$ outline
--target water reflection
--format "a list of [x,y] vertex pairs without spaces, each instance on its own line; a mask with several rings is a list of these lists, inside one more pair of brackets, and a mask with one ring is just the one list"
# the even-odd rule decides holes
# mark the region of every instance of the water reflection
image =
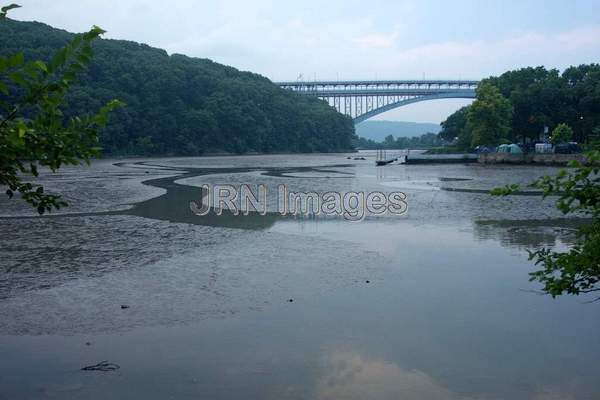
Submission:
[[526,250],[537,249],[543,247],[557,247],[561,248],[574,243],[576,239],[576,231],[578,227],[587,222],[586,220],[562,219],[554,220],[524,220],[474,221],[474,234],[477,239],[482,240],[493,240],[498,242],[505,247],[516,248],[522,250]]
[[[371,358],[357,352],[349,351],[340,351],[329,354],[326,358],[322,370],[322,374],[317,381],[314,400],[362,400],[366,399],[375,400],[457,400],[500,399],[495,395],[487,393],[483,394],[460,394],[447,387],[423,371],[403,368],[388,360]],[[519,398],[529,398],[535,400],[569,400],[579,398],[573,393],[578,393],[576,382],[572,380],[571,384],[563,382],[559,385],[539,386],[530,390],[512,388],[511,392]]]
[[[177,183],[176,180],[183,180],[190,177],[203,176],[214,174],[229,174],[259,172],[265,176],[311,179],[310,174],[325,174],[318,177],[331,178],[333,174],[341,178],[350,178],[352,174],[317,166],[310,167],[254,168],[223,168],[219,169],[197,168],[185,168],[185,173],[181,173],[175,177],[161,178],[146,181],[144,184],[166,189],[166,194],[136,204],[133,209],[125,212],[126,214],[161,220],[198,225],[244,229],[266,229],[272,227],[276,220],[286,218],[275,212],[269,212],[264,215],[252,212],[247,215],[242,214],[236,215],[227,210],[223,210],[220,216],[212,212],[205,216],[198,216],[191,211],[189,206],[190,202],[201,203],[202,193],[201,188]],[[309,174],[307,178],[301,176],[297,177],[290,174]],[[332,165],[331,167],[343,168],[348,165]]]
[[448,400],[465,399],[458,395],[434,380],[424,372],[404,369],[394,363],[381,359],[371,359],[355,352],[335,352],[327,356],[323,370],[323,375],[318,379],[315,400],[394,400],[398,399],[409,400]]
[[272,226],[281,215],[276,213],[267,213],[265,216],[251,211],[248,215],[241,214],[235,215],[229,210],[221,210],[221,215],[216,215],[214,210],[203,216],[196,215],[191,210],[189,204],[193,201],[198,203],[201,202],[202,191],[198,188],[182,185],[177,185],[168,190],[168,193],[147,201],[138,204],[131,210],[127,211],[127,214],[137,216],[176,223],[180,223],[227,228],[250,229],[266,229]]

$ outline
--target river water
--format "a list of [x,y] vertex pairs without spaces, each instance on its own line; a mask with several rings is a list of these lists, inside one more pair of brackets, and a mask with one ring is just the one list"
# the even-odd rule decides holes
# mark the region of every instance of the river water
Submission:
[[[598,304],[585,297],[552,298],[538,294],[539,286],[527,280],[534,267],[527,258],[527,250],[545,246],[566,247],[572,240],[577,221],[566,220],[554,209],[554,200],[528,195],[494,198],[486,194],[490,188],[508,183],[526,183],[538,176],[558,171],[553,167],[460,165],[394,165],[375,167],[372,154],[364,153],[366,160],[354,160],[355,155],[291,155],[119,160],[99,160],[90,167],[65,168],[58,173],[41,175],[47,189],[62,192],[71,205],[48,217],[38,217],[19,201],[0,198],[0,399],[80,398],[211,399],[596,399],[600,397],[600,350]],[[195,216],[188,205],[201,197],[203,184],[264,185],[273,193],[280,184],[294,191],[405,192],[408,211],[403,215],[368,216],[358,223],[335,217],[279,216],[271,196],[268,214]],[[106,360],[121,367],[112,373],[79,370]]]

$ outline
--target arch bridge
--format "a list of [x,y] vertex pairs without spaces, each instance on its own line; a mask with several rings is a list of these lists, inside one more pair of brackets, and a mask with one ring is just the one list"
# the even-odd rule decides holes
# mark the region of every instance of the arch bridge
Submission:
[[281,87],[305,95],[318,97],[337,109],[341,113],[348,115],[357,123],[361,122],[376,115],[398,107],[418,102],[431,100],[457,98],[474,99],[479,81],[460,80],[376,80],[374,81],[350,81],[276,82]]

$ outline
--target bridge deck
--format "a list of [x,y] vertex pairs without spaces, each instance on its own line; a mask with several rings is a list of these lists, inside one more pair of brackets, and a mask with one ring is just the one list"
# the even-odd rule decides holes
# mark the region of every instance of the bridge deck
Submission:
[[276,85],[289,87],[296,86],[353,86],[357,85],[361,86],[370,85],[370,86],[377,85],[446,85],[477,86],[480,82],[476,80],[346,80],[342,81],[291,81],[275,82]]
[[436,94],[451,94],[462,95],[472,97],[475,93],[475,89],[448,89],[444,88],[440,89],[405,89],[401,88],[399,89],[356,89],[350,90],[337,89],[329,90],[325,89],[309,90],[299,90],[296,92],[306,95],[310,95],[322,97],[331,97],[340,96],[344,97],[365,96],[422,96]]

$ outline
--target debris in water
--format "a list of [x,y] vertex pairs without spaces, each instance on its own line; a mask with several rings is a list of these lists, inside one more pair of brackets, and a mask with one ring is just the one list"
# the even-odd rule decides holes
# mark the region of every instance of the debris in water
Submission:
[[289,302],[293,302],[294,300],[290,298],[288,301]]
[[127,305],[121,305],[121,309],[127,309],[131,307]]
[[370,283],[370,280],[366,280],[366,283]]
[[103,361],[99,363],[98,364],[81,368],[81,370],[86,371],[100,371],[104,372],[113,371],[120,369],[120,366],[116,364],[110,363],[107,362],[109,361]]

